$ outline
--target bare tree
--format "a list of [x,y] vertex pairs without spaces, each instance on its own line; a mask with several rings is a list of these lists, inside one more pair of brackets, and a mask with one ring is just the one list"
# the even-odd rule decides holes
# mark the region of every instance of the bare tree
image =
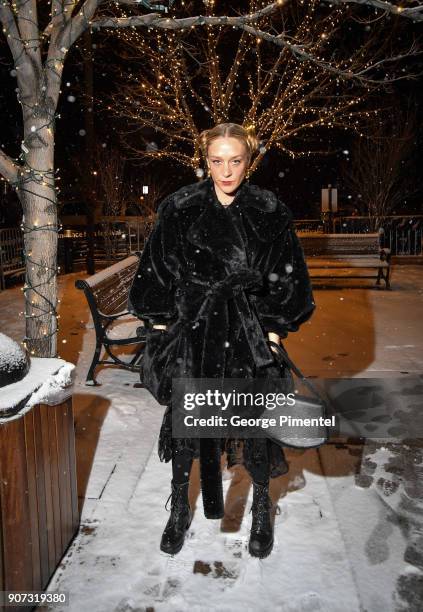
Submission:
[[[220,122],[236,120],[246,126],[253,126],[262,142],[250,171],[254,173],[266,151],[275,148],[293,157],[318,151],[328,153],[329,147],[320,143],[327,128],[335,128],[363,133],[374,121],[379,109],[370,110],[369,98],[394,81],[410,76],[410,66],[405,74],[401,71],[405,58],[413,56],[419,49],[410,36],[408,43],[395,50],[398,29],[381,21],[372,24],[373,18],[354,15],[343,1],[323,11],[321,0],[311,0],[305,3],[285,4],[279,34],[273,34],[278,25],[276,16],[266,17],[266,32],[245,24],[228,40],[227,29],[207,27],[206,32],[193,29],[147,35],[136,31],[122,32],[118,35],[124,43],[121,54],[129,67],[123,75],[115,75],[120,89],[109,107],[128,124],[125,139],[132,156],[145,162],[167,158],[187,166],[201,175],[198,136],[201,130]],[[343,40],[352,24],[357,30],[356,38],[348,44]],[[213,18],[214,4],[206,4],[206,18]],[[248,13],[257,9],[257,0],[249,0]],[[157,135],[154,139],[145,137],[145,128]]]
[[[57,317],[57,199],[56,172],[54,160],[57,104],[59,99],[64,66],[69,50],[86,30],[131,28],[136,27],[172,32],[183,29],[208,26],[241,28],[254,36],[267,37],[276,45],[288,47],[295,43],[273,29],[263,33],[257,26],[270,16],[278,13],[289,0],[278,0],[251,13],[228,17],[224,15],[196,16],[179,19],[160,15],[159,11],[142,14],[143,7],[150,8],[150,3],[145,0],[140,4],[132,0],[51,0],[47,2],[32,0],[0,0],[0,17],[4,38],[9,48],[17,81],[17,95],[22,111],[23,137],[20,156],[16,160],[0,149],[0,172],[17,190],[23,209],[23,226],[27,264],[25,287],[26,344],[31,353],[41,356],[56,355]],[[393,11],[395,4],[383,2],[383,11]],[[300,48],[295,53],[308,53],[308,48]],[[413,14],[413,19],[420,18],[420,11]],[[400,15],[410,18],[409,14],[403,10]],[[373,6],[377,0],[367,0]]]
[[417,133],[417,122],[415,110],[404,112],[397,108],[392,108],[389,121],[380,122],[376,123],[373,129],[366,137],[356,140],[350,153],[351,162],[344,165],[343,172],[343,182],[346,188],[358,204],[361,214],[368,215],[370,228],[373,232],[379,229],[387,215],[391,214],[396,207],[408,197],[418,192],[422,187],[421,179],[415,177],[411,180],[415,163],[412,158],[412,154],[415,150]]

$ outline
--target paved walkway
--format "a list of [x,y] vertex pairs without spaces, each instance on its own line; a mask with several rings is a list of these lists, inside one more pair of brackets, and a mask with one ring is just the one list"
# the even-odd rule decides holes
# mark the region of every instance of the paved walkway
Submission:
[[[156,444],[163,411],[144,389],[133,388],[137,375],[109,368],[99,372],[100,388],[84,387],[83,380],[94,345],[94,334],[82,295],[73,289],[74,275],[62,277],[60,356],[78,364],[74,405],[76,425],[79,494],[82,514],[81,529],[51,582],[50,590],[69,590],[70,606],[62,610],[102,612],[213,610],[217,612],[259,610],[346,612],[416,612],[423,609],[423,440],[367,441],[365,445],[338,444],[307,451],[287,450],[290,473],[272,481],[271,494],[281,510],[276,516],[274,552],[263,561],[250,558],[246,549],[250,524],[251,484],[242,467],[225,473],[225,519],[210,522],[203,518],[197,463],[193,468],[190,491],[191,503],[197,508],[186,545],[174,559],[162,554],[157,547],[168,515],[163,507],[169,493],[170,465],[158,462]],[[421,267],[395,267],[392,292],[363,287],[347,288],[340,282],[331,289],[315,290],[317,309],[312,319],[286,341],[286,348],[305,374],[329,378],[346,377],[381,378],[394,385],[405,410],[420,404],[423,387],[423,329],[421,323],[423,280]],[[16,321],[16,304],[22,293],[11,289],[0,294],[0,319],[8,321],[7,331],[19,339],[23,321]]]

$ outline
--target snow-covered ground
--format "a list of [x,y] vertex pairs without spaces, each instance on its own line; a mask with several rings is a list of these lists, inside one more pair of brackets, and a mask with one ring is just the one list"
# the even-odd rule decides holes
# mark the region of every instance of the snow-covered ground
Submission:
[[[99,388],[83,385],[94,346],[94,334],[83,295],[72,287],[77,274],[61,277],[61,316],[60,357],[77,364],[77,378],[74,398],[81,528],[50,583],[49,590],[69,592],[69,612],[225,611],[340,612],[415,612],[423,610],[423,440],[367,441],[365,445],[339,444],[306,451],[286,450],[290,473],[271,481],[271,495],[281,508],[275,523],[275,547],[270,557],[260,561],[249,556],[247,546],[251,516],[251,482],[242,467],[224,472],[225,518],[220,521],[206,520],[203,515],[197,463],[193,466],[190,487],[191,504],[197,509],[183,550],[173,558],[159,552],[159,541],[169,513],[163,508],[170,491],[171,465],[160,463],[157,454],[157,438],[164,408],[158,405],[145,390],[136,386],[138,375],[109,367],[98,372]],[[347,288],[341,281],[331,289],[315,290],[317,309],[311,320],[284,343],[305,374],[330,378],[340,376],[381,378],[393,385],[404,407],[419,419],[423,384],[423,327],[421,321],[423,294],[423,267],[397,266],[393,272],[392,292],[367,287]],[[20,309],[21,291],[13,289],[0,293],[0,329],[18,340],[22,337],[23,321],[16,314]]]

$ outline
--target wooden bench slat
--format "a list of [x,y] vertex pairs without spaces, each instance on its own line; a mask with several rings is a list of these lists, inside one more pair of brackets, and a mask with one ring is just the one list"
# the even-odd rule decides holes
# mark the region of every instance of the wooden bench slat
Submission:
[[[386,289],[390,288],[389,278],[390,266],[390,250],[383,250],[379,245],[379,233],[363,234],[309,234],[305,232],[297,232],[306,260],[307,267],[311,270],[333,269],[340,270],[377,269],[376,284],[380,284],[380,278],[385,281]],[[320,275],[315,275],[311,278],[324,278]],[[335,278],[341,278],[346,276],[337,274]],[[359,278],[374,278],[370,276],[360,276]],[[385,251],[383,260],[380,254]],[[345,275],[351,277],[351,271]]]
[[355,260],[348,258],[343,260],[339,259],[334,259],[330,260],[326,259],[317,259],[315,260],[306,258],[306,263],[309,268],[332,268],[334,269],[341,268],[389,268],[389,263],[378,260],[370,259]]

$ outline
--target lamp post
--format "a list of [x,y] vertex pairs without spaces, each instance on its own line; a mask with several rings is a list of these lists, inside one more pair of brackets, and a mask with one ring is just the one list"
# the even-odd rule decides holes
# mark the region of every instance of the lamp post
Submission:
[[323,228],[324,233],[334,233],[334,219],[333,215],[337,212],[338,208],[337,201],[337,188],[332,187],[330,183],[327,188],[323,188],[321,191],[321,217],[323,224]]

